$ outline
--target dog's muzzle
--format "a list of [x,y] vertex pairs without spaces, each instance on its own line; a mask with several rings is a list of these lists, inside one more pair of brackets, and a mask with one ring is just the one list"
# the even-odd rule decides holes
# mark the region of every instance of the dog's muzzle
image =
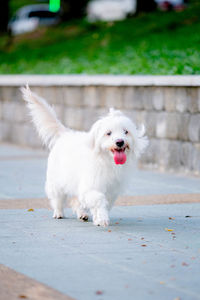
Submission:
[[116,142],[117,147],[119,147],[120,148],[124,146],[124,140],[122,139],[118,139]]

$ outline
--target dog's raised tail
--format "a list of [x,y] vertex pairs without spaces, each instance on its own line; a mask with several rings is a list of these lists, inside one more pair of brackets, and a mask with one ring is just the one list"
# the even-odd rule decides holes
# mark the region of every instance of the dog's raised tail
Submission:
[[62,123],[58,120],[54,110],[53,109],[45,100],[37,95],[31,91],[28,85],[25,86],[27,87],[23,87],[20,89],[22,93],[23,97],[23,99],[27,102],[27,106],[29,109],[32,120],[36,128],[39,135],[43,142],[47,147],[51,149],[53,145],[54,145],[56,141],[61,135],[63,133],[67,130],[66,129]]

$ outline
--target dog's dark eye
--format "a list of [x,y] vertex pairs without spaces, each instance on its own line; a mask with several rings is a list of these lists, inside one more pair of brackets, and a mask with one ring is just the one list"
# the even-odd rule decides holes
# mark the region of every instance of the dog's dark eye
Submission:
[[129,132],[126,130],[124,130],[124,133],[127,135]]
[[105,134],[108,136],[109,136],[113,133],[110,131]]

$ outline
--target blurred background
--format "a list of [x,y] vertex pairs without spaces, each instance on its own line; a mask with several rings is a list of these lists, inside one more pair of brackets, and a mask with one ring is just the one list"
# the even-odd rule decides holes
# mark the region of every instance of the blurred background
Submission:
[[172,0],[168,1],[158,0],[79,0],[2,0],[0,14],[0,73],[7,74],[19,73],[54,74],[76,73],[99,74],[152,74],[156,75],[177,74],[200,74],[200,64],[199,52],[200,48],[200,3],[196,0]]
[[[157,77],[152,75],[200,75],[200,2],[196,0],[171,0],[167,1],[157,0],[48,0],[2,0],[0,14],[0,75],[0,110],[0,141],[40,148],[42,144],[27,117],[27,112],[18,88],[28,82],[33,90],[53,104],[59,117],[63,123],[72,128],[79,130],[88,130],[98,117],[104,115],[111,106],[123,111],[138,125],[145,124],[150,143],[148,150],[142,158],[140,166],[165,170],[172,170],[200,175],[200,78],[195,76],[181,77]],[[38,74],[64,74],[70,76],[44,76],[38,77]],[[124,77],[120,75],[150,75]],[[5,74],[17,74],[11,78]],[[98,76],[102,74],[119,76]],[[28,78],[19,75],[29,74]]]

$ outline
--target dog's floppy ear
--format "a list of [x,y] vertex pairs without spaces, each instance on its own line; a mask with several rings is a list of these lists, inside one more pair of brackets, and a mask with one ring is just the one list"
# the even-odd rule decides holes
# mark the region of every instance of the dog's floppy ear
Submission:
[[136,129],[137,133],[137,137],[136,135],[135,140],[134,150],[136,157],[140,157],[140,156],[144,151],[148,145],[149,144],[149,140],[148,139],[146,135],[145,137],[145,127],[142,123],[142,125]]
[[89,132],[89,134],[88,143],[90,148],[94,149],[94,150],[97,154],[100,150],[100,138],[99,133],[102,121],[101,120],[97,120],[99,121],[95,122]]

